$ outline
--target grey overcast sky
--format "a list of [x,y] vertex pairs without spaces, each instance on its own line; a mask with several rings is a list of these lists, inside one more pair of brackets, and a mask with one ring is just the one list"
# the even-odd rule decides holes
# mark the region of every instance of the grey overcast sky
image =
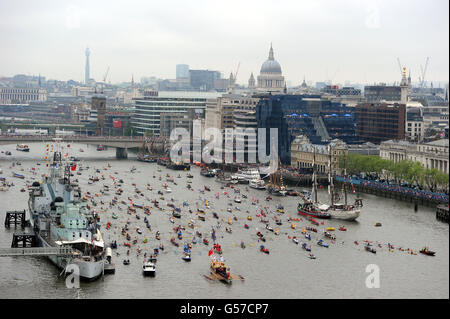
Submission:
[[110,65],[109,79],[113,83],[131,80],[132,73],[136,82],[143,76],[154,76],[162,78],[175,78],[175,64],[188,64],[191,69],[220,70],[227,78],[231,71],[235,72],[239,63],[238,83],[247,83],[250,73],[258,74],[262,63],[267,59],[269,48],[272,41],[276,60],[280,63],[286,80],[292,85],[300,84],[304,76],[308,82],[331,80],[336,83],[351,82],[366,83],[399,81],[400,73],[396,57],[410,70],[413,82],[420,76],[420,66],[425,64],[426,57],[430,57],[426,79],[432,81],[449,81],[449,0],[206,0],[122,1],[100,0],[78,1],[44,0],[1,0],[0,5],[0,76],[11,76],[15,74],[41,74],[49,79],[82,81],[84,77],[85,49],[88,45],[91,51],[91,76],[99,82]]

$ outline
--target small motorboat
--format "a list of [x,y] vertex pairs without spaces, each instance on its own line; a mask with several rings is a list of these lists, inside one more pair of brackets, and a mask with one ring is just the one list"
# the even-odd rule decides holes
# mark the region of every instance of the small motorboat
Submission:
[[170,241],[173,245],[178,247],[180,245],[176,242],[175,238],[172,237],[170,240]]
[[381,227],[382,225],[382,224],[378,222],[373,225],[376,227]]
[[130,264],[130,260],[128,258],[127,260],[123,260],[123,264],[125,265],[129,265]]
[[260,247],[260,251],[264,253],[269,254],[270,253],[268,249],[263,246],[265,245],[261,245]]
[[373,247],[368,244],[365,246],[365,250],[375,254],[376,252],[376,251]]
[[312,259],[316,259],[316,258],[313,254],[309,254],[308,257],[308,258]]
[[347,231],[346,227],[344,226],[340,226],[339,229],[341,231]]
[[306,244],[307,243],[302,243],[302,248],[306,251],[311,251],[311,247]]
[[325,230],[324,235],[326,237],[330,239],[335,240],[336,240],[336,236],[326,231]]
[[181,214],[175,211],[172,213],[173,217],[177,218],[181,218]]
[[292,239],[295,244],[298,244],[299,243],[298,239],[294,236]]
[[317,242],[318,245],[323,247],[327,248],[330,246],[321,239]]
[[430,256],[435,256],[435,252],[434,251],[430,251],[428,247],[425,247],[421,249],[420,252],[420,253]]
[[185,261],[188,262],[192,261],[191,260],[191,254],[186,252],[181,258]]
[[24,175],[13,172],[13,177],[20,178],[20,179],[24,179],[26,177]]
[[156,259],[154,258],[150,258],[147,260],[148,261],[144,263],[142,268],[144,276],[154,276],[156,271],[156,264],[155,266]]

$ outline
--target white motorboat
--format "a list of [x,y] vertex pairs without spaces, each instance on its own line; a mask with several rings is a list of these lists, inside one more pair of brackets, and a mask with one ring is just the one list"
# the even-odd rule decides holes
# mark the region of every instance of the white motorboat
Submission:
[[155,266],[156,259],[154,259],[150,258],[147,262],[144,263],[142,267],[144,276],[154,276],[156,271],[156,264]]
[[24,144],[17,144],[16,149],[16,150],[20,151],[29,152],[30,149],[29,149],[28,145]]
[[256,189],[262,190],[266,188],[265,186],[265,182],[261,179],[254,179],[249,181],[249,187]]
[[260,174],[258,169],[248,169],[244,170],[240,170],[233,176],[238,179],[239,183],[248,183],[252,180],[256,179],[260,179]]

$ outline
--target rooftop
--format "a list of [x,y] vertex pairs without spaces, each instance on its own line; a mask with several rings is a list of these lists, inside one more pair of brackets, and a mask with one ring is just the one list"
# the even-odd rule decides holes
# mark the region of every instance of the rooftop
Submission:
[[425,144],[427,145],[442,146],[449,147],[449,139],[445,138],[443,139],[438,140],[431,142]]

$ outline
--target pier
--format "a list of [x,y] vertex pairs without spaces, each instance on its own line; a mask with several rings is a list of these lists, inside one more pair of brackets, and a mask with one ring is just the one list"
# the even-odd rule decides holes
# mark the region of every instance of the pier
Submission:
[[449,221],[449,208],[447,204],[447,206],[443,205],[438,205],[436,211],[436,217],[437,219],[448,223]]
[[13,234],[12,245],[11,243],[11,248],[17,248],[22,247],[20,248],[32,247],[36,247],[37,245],[37,236],[33,233],[22,233],[16,232]]
[[25,210],[21,211],[12,211],[6,212],[5,221],[5,226],[6,228],[10,228],[11,224],[14,224],[17,228],[17,225],[19,225],[23,228],[27,225],[27,221],[25,219]]

